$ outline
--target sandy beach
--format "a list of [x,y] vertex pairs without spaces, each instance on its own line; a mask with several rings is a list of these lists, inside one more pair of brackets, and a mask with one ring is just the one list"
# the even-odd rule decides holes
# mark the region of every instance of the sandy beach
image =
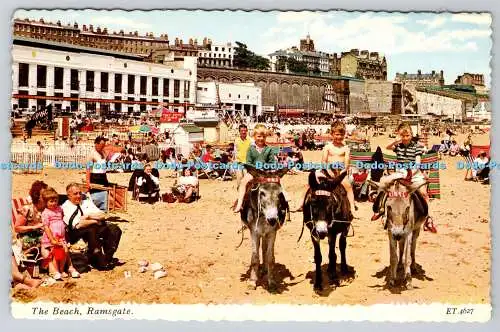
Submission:
[[[123,235],[116,257],[125,263],[111,271],[83,273],[81,278],[30,291],[13,291],[12,295],[15,301],[94,302],[176,303],[189,304],[199,303],[230,304],[252,303],[319,304],[430,303],[435,302],[466,303],[490,303],[490,272],[491,262],[490,219],[490,186],[463,180],[465,171],[457,169],[454,164],[462,158],[445,156],[442,161],[448,166],[441,173],[441,198],[430,202],[430,212],[436,223],[438,233],[421,232],[417,248],[416,258],[423,270],[413,281],[414,290],[393,292],[385,287],[389,252],[387,236],[380,221],[371,222],[371,203],[358,203],[357,219],[353,223],[355,235],[348,238],[347,255],[348,265],[355,270],[354,278],[343,279],[339,288],[328,287],[320,294],[313,293],[312,280],[314,276],[313,249],[307,229],[299,244],[297,240],[302,226],[302,214],[292,213],[292,222],[284,225],[277,237],[275,251],[279,289],[277,294],[270,294],[266,289],[265,279],[261,279],[257,290],[248,290],[246,281],[251,251],[248,230],[241,248],[236,249],[242,236],[236,232],[241,228],[240,216],[231,212],[230,207],[236,195],[236,181],[201,180],[201,200],[188,205],[160,203],[153,205],[139,203],[128,198],[128,212],[110,214],[119,217]],[[62,194],[69,181],[82,182],[84,172],[46,168],[38,175],[13,175],[12,197],[25,197],[33,180],[43,180]],[[292,208],[296,206],[304,193],[307,173],[285,176],[282,184],[290,196]],[[162,263],[169,276],[155,281],[151,272],[139,273],[137,263],[140,259]],[[174,179],[169,177],[167,169],[160,171],[162,192],[172,185]],[[109,174],[110,181],[128,186],[129,174]],[[371,138],[372,151],[379,145],[385,147],[391,140],[386,136]],[[320,151],[305,151],[305,161],[320,161]],[[474,144],[489,144],[489,134],[473,136]],[[327,243],[323,241],[323,263],[327,264]],[[132,277],[128,280],[124,276],[124,271],[131,271]],[[431,144],[440,141],[439,137],[431,137]],[[460,135],[456,140],[461,144],[464,137]]]

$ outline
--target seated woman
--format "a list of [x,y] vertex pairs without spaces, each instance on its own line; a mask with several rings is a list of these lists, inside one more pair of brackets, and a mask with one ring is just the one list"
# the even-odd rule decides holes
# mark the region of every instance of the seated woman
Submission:
[[42,281],[33,279],[29,276],[20,272],[18,266],[16,259],[12,255],[11,260],[11,284],[13,288],[18,289],[31,289],[36,288],[42,284]]
[[[16,212],[17,214],[15,219],[14,230],[13,230],[16,234],[16,238],[13,245],[13,252],[29,252],[31,249],[40,247],[41,240],[43,233],[43,226],[41,214],[45,206],[41,197],[41,191],[49,186],[42,181],[34,181],[29,192],[32,202],[31,204],[20,207]],[[18,257],[16,255],[16,261],[19,265]]]
[[158,171],[154,172],[150,163],[145,165],[143,173],[138,175],[136,179],[136,184],[139,189],[139,194],[143,194],[148,195],[149,201],[151,203],[153,203],[159,199],[160,184]]
[[197,177],[193,175],[192,170],[187,167],[182,170],[182,175],[177,179],[172,188],[172,192],[175,196],[178,201],[181,202],[189,203],[195,200],[198,194],[197,189],[198,191],[198,185],[199,183]]
[[460,147],[455,140],[453,140],[450,147],[449,151],[449,155],[452,156],[456,156],[458,155],[460,151]]

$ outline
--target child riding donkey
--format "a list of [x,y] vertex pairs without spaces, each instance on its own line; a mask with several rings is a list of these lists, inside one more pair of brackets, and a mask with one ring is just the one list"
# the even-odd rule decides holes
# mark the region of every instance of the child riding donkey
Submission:
[[[389,150],[393,150],[396,154],[398,163],[408,167],[397,168],[395,173],[382,178],[380,182],[383,184],[388,184],[397,179],[411,185],[419,188],[416,193],[417,195],[417,201],[427,218],[424,224],[424,230],[436,233],[437,231],[432,219],[428,214],[428,196],[426,190],[426,186],[422,185],[426,182],[426,175],[419,169],[424,148],[416,141],[413,138],[411,127],[408,123],[401,123],[396,130],[401,138],[385,147]],[[386,196],[384,192],[381,192],[375,201],[373,207],[374,214],[371,219],[373,221],[378,219],[385,213],[384,208]]]
[[[256,168],[261,164],[266,169],[265,165],[277,165],[277,158],[275,153],[271,147],[266,144],[266,139],[269,134],[268,129],[262,124],[256,124],[253,131],[254,141],[255,144],[251,145],[247,152],[246,163]],[[233,212],[236,213],[241,212],[245,196],[248,190],[248,184],[251,183],[254,178],[250,173],[245,173],[238,188],[238,198],[234,206]]]

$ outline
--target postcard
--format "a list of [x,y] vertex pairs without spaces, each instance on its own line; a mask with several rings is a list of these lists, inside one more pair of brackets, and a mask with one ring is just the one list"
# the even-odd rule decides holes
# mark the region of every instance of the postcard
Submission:
[[490,154],[492,16],[488,13],[426,13],[315,11],[285,12],[203,11],[35,10],[16,10],[12,19],[11,159],[2,162],[2,170],[12,173],[12,200],[11,311],[16,319],[120,319],[310,321],[410,321],[485,322],[491,318],[490,172],[499,167]]

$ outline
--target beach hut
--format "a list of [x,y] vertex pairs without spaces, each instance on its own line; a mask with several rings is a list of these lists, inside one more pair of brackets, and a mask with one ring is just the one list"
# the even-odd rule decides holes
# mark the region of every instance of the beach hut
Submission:
[[184,156],[188,156],[194,143],[202,143],[204,140],[203,129],[197,126],[192,123],[183,123],[176,127],[173,131],[174,140],[176,145],[176,153],[180,153],[184,155]]

